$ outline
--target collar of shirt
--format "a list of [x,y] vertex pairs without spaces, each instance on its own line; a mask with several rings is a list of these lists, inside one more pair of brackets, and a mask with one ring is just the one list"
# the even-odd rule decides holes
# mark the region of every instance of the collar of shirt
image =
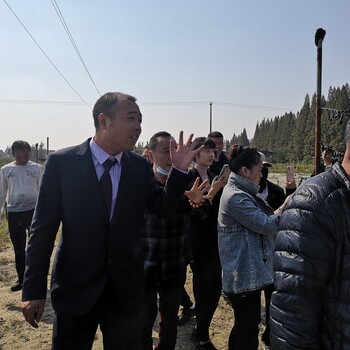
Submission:
[[100,165],[104,165],[103,164],[107,159],[111,158],[115,158],[118,162],[119,166],[121,164],[121,160],[123,153],[123,152],[116,154],[118,155],[113,156],[109,154],[105,151],[99,146],[96,143],[93,138],[91,138],[90,143],[90,149],[93,156],[97,161]]
[[269,193],[268,191],[268,187],[266,184],[266,186],[263,191],[264,192],[259,193],[258,191],[257,196],[265,200],[266,202]]

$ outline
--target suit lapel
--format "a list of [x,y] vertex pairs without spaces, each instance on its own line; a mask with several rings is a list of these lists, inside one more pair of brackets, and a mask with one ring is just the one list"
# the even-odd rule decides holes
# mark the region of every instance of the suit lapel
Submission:
[[88,196],[91,200],[91,205],[95,205],[97,210],[103,215],[108,222],[109,219],[105,209],[105,205],[99,183],[92,157],[89,145],[90,139],[87,140],[87,141],[80,145],[77,151],[76,157],[77,169],[80,173],[80,177],[82,182],[83,182],[83,186],[88,194]]

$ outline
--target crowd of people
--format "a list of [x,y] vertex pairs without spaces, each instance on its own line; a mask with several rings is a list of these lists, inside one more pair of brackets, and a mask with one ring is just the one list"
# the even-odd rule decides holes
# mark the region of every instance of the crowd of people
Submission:
[[[53,324],[52,349],[91,350],[98,325],[102,331],[104,350],[175,350],[178,328],[195,316],[195,324],[191,336],[195,350],[216,350],[210,338],[210,325],[221,295],[230,303],[234,316],[234,324],[227,340],[228,350],[256,350],[259,345],[259,325],[261,321],[261,294],[265,295],[266,323],[261,339],[266,349],[350,349],[350,125],[348,121],[345,138],[346,150],[342,164],[327,165],[327,171],[304,181],[291,195],[267,179],[270,165],[264,154],[253,148],[234,145],[224,155],[223,148],[223,135],[219,132],[196,138],[191,134],[185,142],[181,131],[177,142],[167,131],[155,132],[141,156],[132,152],[141,132],[142,115],[134,97],[120,93],[107,93],[99,98],[93,109],[95,135],[81,144],[51,154],[46,161],[44,174],[39,165],[29,161],[30,146],[25,142],[17,141],[12,146],[14,162],[0,169],[0,207],[7,198],[9,215],[9,229],[15,252],[18,280],[11,290],[22,290],[22,310],[26,321],[36,329],[44,310],[50,261],[59,227],[61,231],[51,275],[50,292],[55,315]],[[193,301],[184,288],[188,265],[193,273]],[[152,330],[159,311],[159,340],[153,345]],[[26,235],[30,226],[29,238],[26,250]]]

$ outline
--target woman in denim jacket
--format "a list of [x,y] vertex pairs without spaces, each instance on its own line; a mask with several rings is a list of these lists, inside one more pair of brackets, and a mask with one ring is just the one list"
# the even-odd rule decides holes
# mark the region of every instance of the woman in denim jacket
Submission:
[[[274,240],[278,230],[278,220],[282,207],[275,211],[262,199],[256,196],[259,189],[258,185],[262,174],[263,163],[260,155],[256,149],[234,145],[229,149],[229,167],[232,172],[221,196],[218,220],[218,237],[219,253],[223,272],[222,281],[223,290],[232,304],[235,316],[235,324],[230,334],[229,341],[229,350],[256,350],[258,346],[258,339],[261,303],[260,299],[261,291],[268,286],[273,286],[273,274],[272,261],[274,250]],[[266,339],[269,339],[269,330],[267,330]]]

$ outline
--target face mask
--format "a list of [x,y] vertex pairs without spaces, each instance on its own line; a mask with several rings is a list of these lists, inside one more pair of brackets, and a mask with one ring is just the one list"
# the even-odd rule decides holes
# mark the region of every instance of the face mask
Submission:
[[262,179],[266,180],[268,177],[268,169],[267,167],[263,167],[261,171],[263,176],[262,175]]
[[157,166],[156,172],[161,174],[167,176],[169,175],[170,171],[169,172],[164,170],[165,169],[160,168],[162,167]]
[[268,177],[268,168],[264,167],[263,168],[261,171],[263,176],[262,177],[260,180],[259,186],[260,186],[259,192],[262,193],[265,188],[267,183],[266,181]]

